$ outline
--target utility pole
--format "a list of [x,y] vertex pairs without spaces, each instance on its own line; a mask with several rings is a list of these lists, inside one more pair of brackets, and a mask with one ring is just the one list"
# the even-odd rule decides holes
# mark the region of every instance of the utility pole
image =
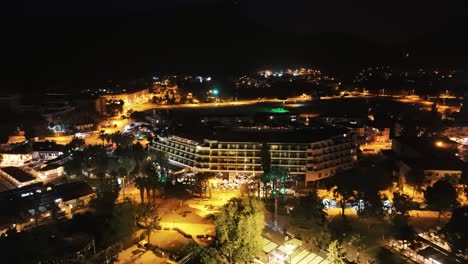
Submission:
[[274,185],[273,183],[274,200],[274,230],[277,230],[277,225],[278,213],[278,209],[277,186],[277,177],[274,177],[273,180]]

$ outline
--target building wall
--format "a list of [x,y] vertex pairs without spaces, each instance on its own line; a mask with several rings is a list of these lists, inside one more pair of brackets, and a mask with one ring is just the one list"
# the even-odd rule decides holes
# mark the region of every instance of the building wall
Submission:
[[356,147],[352,142],[345,138],[334,138],[328,140],[312,143],[308,151],[309,161],[307,165],[306,183],[312,182],[318,180],[332,176],[338,171],[352,168],[357,158],[357,152]]
[[448,137],[449,138],[468,138],[468,126],[458,126],[454,127],[449,127],[444,131],[444,135]]
[[71,205],[72,212],[79,208],[85,207],[85,206],[89,205],[90,201],[95,197],[95,194],[89,194],[91,195],[84,196],[79,198],[66,201],[63,203],[69,206]]
[[[263,173],[261,163],[261,152],[262,144],[258,142],[222,142],[215,140],[205,140],[203,144],[178,137],[171,136],[167,137],[158,137],[158,141],[149,146],[150,151],[157,150],[167,153],[170,161],[177,165],[203,171],[219,172],[232,174],[241,173],[256,175]],[[288,170],[290,176],[303,176],[305,184],[334,175],[337,171],[351,168],[356,160],[356,148],[349,138],[341,136],[327,140],[311,143],[269,143],[272,167],[283,167]]]
[[403,144],[397,139],[399,138],[394,138],[392,141],[392,151],[396,153],[398,156],[405,157],[417,158],[421,157],[421,153],[420,153],[411,147],[405,144]]
[[24,165],[24,163],[31,160],[32,159],[32,155],[30,154],[12,154],[6,153],[8,154],[0,154],[2,157],[1,164],[0,162],[0,167],[4,167],[11,166],[18,167]]
[[64,154],[60,151],[33,151],[32,156],[33,159],[40,159],[51,160],[56,158]]
[[58,167],[57,168],[45,171],[37,171],[38,176],[42,179],[50,179],[63,176],[64,171],[64,167],[62,166]]
[[[461,170],[443,170],[427,169],[423,169],[424,181],[422,186],[420,187],[424,189],[429,186],[431,186],[436,182],[446,176],[454,176],[458,178],[461,178],[462,172]],[[413,168],[409,165],[402,161],[398,162],[399,169],[399,173],[400,183],[406,183],[406,178],[408,174]]]
[[129,101],[133,101],[138,99],[149,94],[149,93],[148,89],[145,89],[131,93],[118,94],[102,95],[97,98],[95,103],[96,111],[99,113],[104,113],[105,111],[106,101],[109,100],[122,100],[127,103]]
[[461,170],[424,170],[425,181],[423,187],[431,186],[436,182],[446,176],[453,176],[458,178],[459,179],[461,178],[462,172]]

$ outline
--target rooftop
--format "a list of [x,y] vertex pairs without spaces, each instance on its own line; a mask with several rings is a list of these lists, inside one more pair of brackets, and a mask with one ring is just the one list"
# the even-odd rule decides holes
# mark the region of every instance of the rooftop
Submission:
[[417,168],[425,170],[438,170],[457,171],[461,171],[464,165],[463,162],[455,158],[448,158],[424,157],[426,158],[415,159],[407,158],[403,158],[402,161],[411,166]]
[[14,178],[21,183],[31,181],[35,179],[36,178],[32,175],[19,168],[15,167],[5,167],[0,170],[2,170],[9,175]]
[[67,201],[75,199],[95,193],[91,186],[87,183],[82,181],[79,182],[76,182],[68,183],[56,186],[56,190],[59,195],[62,199],[63,201]]
[[55,163],[51,164],[49,164],[45,166],[40,169],[42,171],[46,171],[55,169],[62,166],[62,165]]
[[16,144],[14,145],[10,145],[6,148],[0,151],[0,153],[5,154],[27,154],[31,153],[31,149],[29,145],[25,144]]
[[270,129],[266,128],[258,129],[239,129],[221,128],[211,129],[207,128],[197,129],[192,129],[189,131],[179,131],[172,133],[174,135],[201,142],[205,139],[212,140],[216,140],[224,142],[258,142],[281,143],[308,143],[326,140],[335,136],[341,136],[349,132],[349,130],[344,128],[326,127],[319,127],[317,128],[301,128],[279,129]]
[[61,151],[63,150],[63,146],[56,143],[57,142],[51,141],[45,141],[41,142],[36,142],[32,145],[34,151]]

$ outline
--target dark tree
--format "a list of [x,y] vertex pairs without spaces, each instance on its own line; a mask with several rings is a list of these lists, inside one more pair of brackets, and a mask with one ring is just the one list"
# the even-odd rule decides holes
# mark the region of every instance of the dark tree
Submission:
[[141,204],[138,206],[137,213],[137,217],[141,222],[145,223],[145,227],[147,234],[147,241],[150,242],[152,241],[150,239],[152,230],[159,226],[159,221],[160,219],[158,215],[157,207],[155,203],[144,203],[146,204]]
[[354,199],[355,192],[356,188],[356,179],[352,176],[356,175],[356,170],[349,170],[347,171],[343,171],[339,172],[333,177],[325,181],[325,184],[329,190],[333,191],[334,194],[342,210],[342,216],[344,216],[346,205]]
[[130,118],[134,121],[145,121],[145,113],[143,112],[136,111],[130,114]]
[[271,169],[271,157],[269,148],[268,143],[264,142],[263,141],[261,148],[261,164],[263,172],[263,175],[259,175],[257,178],[258,197],[260,197],[260,193],[261,189],[260,184],[263,183],[264,193],[264,197],[266,197],[266,185],[269,180],[268,174],[270,173]]
[[209,172],[199,172],[194,175],[195,179],[194,180],[194,189],[199,192],[200,198],[203,194],[205,198],[207,195],[207,190],[210,190],[209,195],[210,193],[210,198],[211,196],[211,186],[209,186],[209,179],[214,177],[213,173]]
[[261,161],[262,169],[264,174],[268,174],[270,172],[271,168],[271,157],[269,148],[268,143],[264,142],[262,143],[261,152]]
[[317,252],[321,250],[326,250],[329,244],[331,243],[332,239],[331,233],[327,230],[322,228],[323,229],[317,230],[306,230],[302,231],[301,236],[303,243],[304,247],[309,250]]
[[448,182],[444,180],[439,180],[431,187],[427,188],[424,194],[425,199],[428,205],[439,212],[439,220],[441,215],[444,211],[448,210],[457,205],[457,193],[454,187]]
[[147,182],[145,177],[136,177],[135,180],[135,184],[137,188],[138,188],[140,193],[140,197],[141,203],[143,203],[145,202],[144,197],[144,195],[146,187]]
[[140,168],[141,168],[143,161],[148,157],[147,152],[144,148],[140,143],[136,143],[132,148],[132,154]]
[[412,200],[410,199],[408,195],[402,194],[396,192],[394,193],[393,194],[393,206],[394,206],[396,211],[402,213],[400,214],[406,215],[409,209],[410,210],[411,208]]
[[409,225],[409,216],[405,215],[398,214],[393,216],[392,222],[392,226],[391,233],[394,238],[398,240],[405,240],[410,241],[416,238],[417,235],[412,226]]
[[299,198],[291,216],[294,222],[298,223],[302,226],[307,227],[319,225],[323,225],[326,221],[327,214],[323,209],[324,207],[322,202],[318,196],[316,191],[310,193],[306,196]]
[[442,230],[442,231],[446,236],[449,243],[454,251],[457,251],[466,256],[468,253],[468,229],[465,227],[468,222],[468,207],[467,206],[454,209],[451,218],[447,224]]
[[415,191],[420,188],[421,188],[424,182],[425,178],[423,171],[419,170],[410,170],[407,174],[405,178],[407,184],[409,184],[413,189],[413,197],[415,192]]

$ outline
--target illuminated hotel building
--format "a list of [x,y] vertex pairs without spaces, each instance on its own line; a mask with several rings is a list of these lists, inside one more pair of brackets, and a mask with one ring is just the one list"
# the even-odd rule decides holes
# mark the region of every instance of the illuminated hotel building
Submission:
[[357,158],[356,153],[357,149],[347,130],[331,128],[321,129],[243,129],[224,131],[219,131],[195,139],[180,135],[157,136],[149,147],[149,151],[161,151],[167,153],[170,162],[180,167],[187,167],[196,171],[207,171],[232,175],[240,174],[255,175],[263,173],[261,163],[261,151],[263,142],[268,143],[272,167],[281,167],[289,170],[289,176],[305,184],[334,175],[337,171],[352,168]]

